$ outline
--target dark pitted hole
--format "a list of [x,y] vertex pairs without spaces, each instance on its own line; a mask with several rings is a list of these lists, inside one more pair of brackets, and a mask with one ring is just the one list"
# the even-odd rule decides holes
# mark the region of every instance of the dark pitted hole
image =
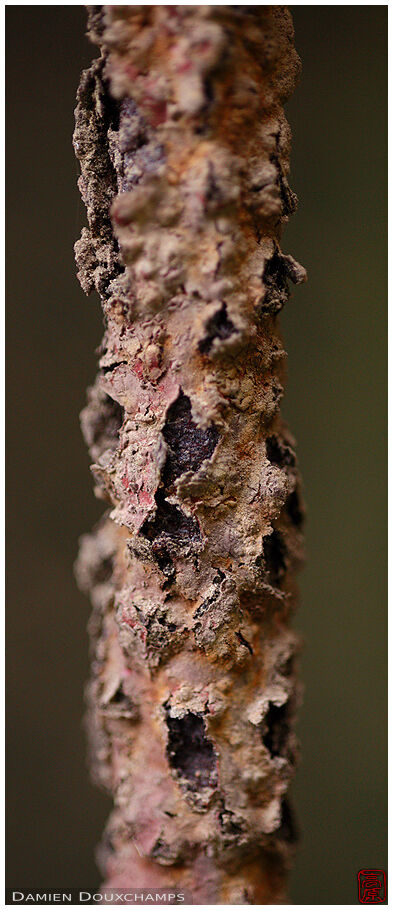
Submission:
[[206,598],[196,609],[193,615],[195,619],[199,620],[204,614],[209,612],[211,607],[214,607],[220,594],[220,590],[221,584],[225,577],[225,573],[218,569],[217,570],[217,575],[213,578],[213,583],[217,586],[215,591]]
[[157,618],[157,622],[161,625],[165,627],[169,632],[175,632],[177,628],[176,624],[172,623],[173,622],[168,622],[166,616],[160,616]]
[[246,640],[240,631],[237,631],[235,634],[241,644],[248,650],[251,655],[253,655],[253,649],[249,642]]
[[263,539],[263,550],[266,570],[268,574],[271,584],[279,586],[285,572],[286,564],[286,554],[287,552],[285,544],[281,535],[276,529],[271,534]]
[[173,718],[167,715],[168,738],[167,751],[168,760],[171,767],[176,773],[179,778],[186,782],[188,790],[196,791],[206,787],[217,787],[218,782],[217,767],[217,761],[212,742],[207,738],[203,719],[200,715],[189,713],[182,718]]
[[289,287],[287,279],[287,271],[285,261],[276,248],[272,256],[267,262],[265,266],[262,278],[266,290],[262,301],[260,305],[260,311],[262,315],[272,315],[280,311],[289,297]]
[[286,510],[289,517],[292,523],[297,527],[301,527],[303,520],[303,512],[301,507],[300,502],[299,496],[296,488],[289,496],[286,503]]
[[[201,537],[199,526],[195,519],[187,515],[179,508],[166,500],[163,490],[158,490],[155,496],[157,507],[155,515],[152,521],[146,520],[142,526],[140,533],[151,542],[155,542],[154,551],[167,562],[167,557],[165,553],[165,544],[168,548],[169,540],[179,544],[199,541]],[[158,548],[158,538],[160,538],[160,545]]]
[[103,707],[106,714],[118,717],[122,717],[130,719],[135,719],[137,715],[137,710],[135,705],[129,697],[124,692],[122,683],[121,683],[111,698]]
[[207,612],[208,612],[211,606],[216,603],[218,595],[218,591],[205,599],[196,609],[194,613],[194,619],[199,619]]
[[121,704],[124,700],[124,695],[121,684],[112,697],[111,701],[116,704]]
[[276,285],[278,287],[282,290],[286,285],[286,270],[285,263],[282,256],[281,256],[276,248],[271,258],[266,263],[263,274],[263,279],[266,284]]
[[176,855],[173,855],[173,847],[166,843],[162,837],[159,837],[155,843],[151,851],[151,857],[165,865],[172,865],[176,860]]
[[122,685],[120,685],[114,694],[111,699],[111,703],[118,705],[120,705],[126,709],[131,710],[133,706],[131,701],[128,696],[125,695]]
[[[282,201],[282,215],[285,216],[293,214],[296,210],[297,204],[297,198],[294,192],[290,188],[286,179],[284,176],[281,163],[280,156],[274,154],[270,156],[270,160],[275,164],[278,172],[278,184]],[[278,145],[278,139],[276,139],[277,147]]]
[[299,838],[298,826],[293,808],[290,802],[287,798],[284,798],[282,802],[281,815],[281,824],[277,832],[277,837],[281,840],[290,845],[298,842]]
[[206,354],[210,352],[213,342],[217,338],[223,340],[230,337],[236,330],[234,324],[228,317],[226,304],[224,302],[221,309],[210,318],[206,325],[206,336],[199,342],[198,346],[201,353]]
[[118,361],[111,364],[102,368],[102,371],[105,375],[112,372],[120,366],[122,365],[126,365],[127,361],[123,360],[122,361]]
[[105,87],[104,104],[104,116],[106,131],[110,128],[114,131],[118,132],[120,123],[121,103],[116,99],[114,99],[109,87],[109,83],[107,79],[103,79],[103,86]]
[[263,722],[263,727],[262,740],[272,757],[281,756],[286,753],[287,742],[289,731],[289,714],[288,701],[281,706],[277,706],[269,702],[269,708]]
[[177,625],[169,620],[167,614],[163,615],[156,612],[155,615],[149,617],[143,622],[146,630],[146,644],[147,652],[152,656],[159,654],[160,661],[164,657],[164,653],[175,643],[174,636],[178,629]]
[[271,464],[281,467],[288,466],[294,466],[295,462],[295,457],[290,447],[282,443],[277,436],[273,435],[266,439],[266,450],[268,459]]
[[219,439],[218,429],[213,425],[205,429],[200,428],[193,420],[191,414],[191,403],[189,398],[181,391],[178,397],[168,410],[165,425],[162,432],[168,448],[166,460],[162,475],[162,479],[165,487],[170,486],[182,474],[187,471],[196,471],[205,459],[209,458],[213,453]]
[[217,574],[213,579],[213,583],[215,584],[219,584],[223,581],[225,577],[225,573],[221,570],[216,568]]
[[113,557],[108,557],[101,560],[94,574],[94,584],[103,584],[110,580],[113,570]]
[[213,102],[215,97],[213,80],[209,76],[205,76],[204,80],[204,84],[205,98],[209,106]]
[[157,563],[162,572],[166,575],[168,579],[173,575],[174,569],[173,561],[169,552],[168,549],[167,543],[164,538],[159,536],[152,544],[152,552]]
[[225,836],[231,838],[236,838],[244,832],[241,824],[235,820],[235,816],[233,812],[227,809],[224,802],[222,802],[222,807],[218,815],[220,826]]

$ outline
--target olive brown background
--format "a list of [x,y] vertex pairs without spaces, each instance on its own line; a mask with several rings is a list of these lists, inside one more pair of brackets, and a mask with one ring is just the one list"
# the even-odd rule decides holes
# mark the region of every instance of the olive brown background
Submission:
[[[303,755],[293,790],[302,833],[291,892],[293,903],[357,903],[356,876],[360,868],[386,867],[386,449],[386,158],[387,6],[291,6],[303,69],[302,80],[286,110],[293,132],[292,185],[301,203],[284,235],[283,247],[307,267],[310,281],[291,296],[282,320],[289,360],[289,382],[283,410],[297,439],[308,507],[307,538],[308,563],[301,577],[302,603],[295,622],[304,636],[303,675],[306,696],[298,728]],[[7,554],[7,767],[7,885],[12,888],[94,888],[100,881],[93,854],[111,802],[88,782],[83,726],[83,686],[88,673],[86,626],[90,605],[75,587],[72,568],[79,535],[93,526],[103,507],[93,497],[87,453],[77,424],[87,385],[93,380],[102,325],[98,297],[85,298],[74,275],[73,246],[85,219],[76,184],[78,171],[71,144],[74,101],[80,71],[96,53],[85,38],[85,9],[81,6],[7,6],[6,10],[7,196],[7,487],[8,507]]]

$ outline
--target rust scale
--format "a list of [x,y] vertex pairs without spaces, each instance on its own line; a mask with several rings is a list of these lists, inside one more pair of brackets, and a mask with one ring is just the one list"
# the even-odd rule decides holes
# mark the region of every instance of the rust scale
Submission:
[[297,203],[288,185],[290,133],[282,108],[300,73],[290,14],[285,7],[161,6],[105,6],[89,8],[89,35],[102,54],[81,77],[73,143],[81,165],[80,187],[89,222],[76,246],[78,274],[83,290],[100,294],[105,321],[98,373],[80,420],[91,455],[96,494],[110,505],[95,530],[82,538],[76,575],[94,605],[90,623],[92,670],[87,695],[90,750],[93,778],[113,796],[114,804],[98,855],[106,888],[178,888],[191,894],[195,903],[283,903],[295,838],[285,795],[293,774],[297,751],[294,725],[299,698],[296,664],[298,641],[289,624],[296,605],[296,573],[302,559],[302,497],[292,437],[280,418],[285,356],[277,317],[289,294],[289,281],[304,281],[306,271],[280,249],[282,229]]

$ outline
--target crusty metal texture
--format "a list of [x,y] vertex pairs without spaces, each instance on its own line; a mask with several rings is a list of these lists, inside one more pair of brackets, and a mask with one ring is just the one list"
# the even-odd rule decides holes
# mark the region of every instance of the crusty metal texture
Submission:
[[113,795],[115,804],[99,855],[106,884],[113,887],[179,887],[192,893],[195,903],[275,903],[286,899],[286,872],[292,852],[293,828],[285,796],[293,771],[297,748],[293,725],[299,697],[295,668],[298,639],[289,627],[296,597],[294,576],[301,559],[302,504],[293,442],[280,417],[285,355],[279,333],[278,314],[288,296],[288,281],[303,281],[305,270],[279,248],[282,227],[297,202],[287,183],[290,133],[281,105],[292,91],[299,69],[290,15],[285,7],[165,6],[90,7],[90,34],[102,53],[80,80],[74,146],[81,165],[80,187],[89,222],[75,248],[80,282],[87,293],[96,288],[102,300],[105,324],[98,375],[82,415],[82,428],[91,453],[97,495],[109,502],[109,510],[93,533],[83,538],[77,569],[80,585],[92,596],[92,675],[88,690],[91,759],[95,779]]

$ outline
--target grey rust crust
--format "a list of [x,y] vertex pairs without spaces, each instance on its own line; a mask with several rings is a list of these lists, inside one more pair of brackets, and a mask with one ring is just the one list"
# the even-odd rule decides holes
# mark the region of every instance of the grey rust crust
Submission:
[[294,720],[300,697],[296,674],[297,637],[289,627],[296,600],[295,574],[302,559],[302,498],[292,438],[280,418],[285,356],[277,317],[289,294],[289,282],[304,281],[305,271],[280,246],[282,228],[297,203],[288,185],[290,133],[282,108],[300,72],[290,15],[285,7],[110,6],[90,8],[90,35],[102,54],[80,78],[74,145],[81,167],[79,185],[89,222],[76,246],[78,276],[84,292],[99,291],[105,319],[98,374],[80,420],[92,460],[96,495],[107,502],[108,510],[92,533],[83,537],[77,567],[78,583],[91,597],[93,612],[90,623],[92,669],[88,692],[91,763],[95,780],[113,795],[114,806],[99,853],[105,884],[111,887],[177,887],[190,891],[195,903],[274,903],[286,900],[286,875],[293,851],[294,827],[286,796],[297,754]]

